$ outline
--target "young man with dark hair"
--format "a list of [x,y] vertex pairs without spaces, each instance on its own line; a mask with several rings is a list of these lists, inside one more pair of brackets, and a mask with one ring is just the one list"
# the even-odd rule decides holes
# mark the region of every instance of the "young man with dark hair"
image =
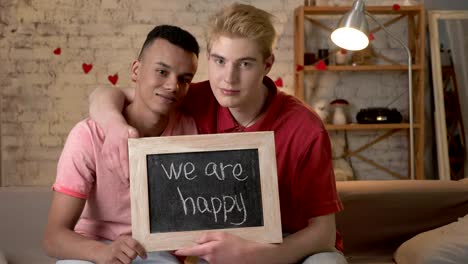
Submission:
[[[327,132],[318,116],[297,99],[277,89],[273,81],[267,76],[274,62],[273,48],[276,36],[272,21],[272,16],[266,12],[249,5],[234,4],[221,10],[209,22],[207,53],[209,81],[198,83],[191,86],[182,106],[183,111],[193,117],[201,134],[216,133],[274,131],[276,152],[282,228],[284,232],[289,234],[281,244],[263,244],[245,240],[225,232],[211,232],[202,236],[193,247],[177,250],[175,254],[186,256],[191,255],[200,257],[212,264],[225,263],[347,263],[342,253],[342,239],[336,231],[334,214],[342,209],[342,205],[337,194],[331,156],[331,148]],[[113,124],[117,131],[128,130],[128,125],[119,120],[120,110],[124,103],[125,97],[121,90],[99,89],[92,94],[91,115],[98,123]],[[122,148],[121,139],[115,138],[108,156],[116,155],[111,152]],[[126,90],[127,99],[132,100],[134,93],[130,90]]]
[[[156,263],[154,261],[177,261],[175,257],[167,252],[151,253],[147,254],[142,246],[131,237],[130,195],[128,171],[111,172],[108,165],[102,158],[102,147],[108,133],[92,120],[88,118],[79,123],[71,130],[58,163],[56,180],[53,186],[54,192],[43,243],[44,248],[48,255],[62,260],[57,263]],[[131,70],[132,79],[136,84],[134,101],[123,110],[123,119],[135,128],[139,135],[146,137],[191,134],[198,133],[193,119],[180,113],[177,109],[185,95],[197,69],[199,49],[196,39],[189,32],[174,26],[162,25],[156,27],[149,33],[140,53],[139,58],[133,62]]]

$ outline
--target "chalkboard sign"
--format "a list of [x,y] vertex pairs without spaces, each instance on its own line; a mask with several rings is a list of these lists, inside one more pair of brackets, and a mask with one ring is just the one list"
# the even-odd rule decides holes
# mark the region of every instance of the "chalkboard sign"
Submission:
[[181,136],[129,139],[130,182],[132,214],[132,234],[148,251],[159,250],[172,250],[191,245],[203,233],[210,231],[226,231],[253,241],[268,243],[277,243],[282,241],[276,169],[276,161],[273,132],[255,132],[189,136]]
[[198,230],[242,227],[263,226],[263,216],[257,148],[256,149],[240,150],[180,153],[174,154],[157,154],[147,155],[147,166],[150,220],[150,233]]

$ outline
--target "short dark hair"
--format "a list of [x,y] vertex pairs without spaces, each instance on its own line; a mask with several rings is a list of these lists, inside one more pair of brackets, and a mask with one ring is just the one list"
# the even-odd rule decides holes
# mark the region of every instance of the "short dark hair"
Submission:
[[164,39],[177,46],[187,51],[195,54],[198,59],[199,51],[199,45],[195,37],[187,31],[179,27],[170,25],[159,25],[149,32],[140,52],[138,58],[141,60],[143,53],[147,47],[151,45],[155,40],[160,38]]

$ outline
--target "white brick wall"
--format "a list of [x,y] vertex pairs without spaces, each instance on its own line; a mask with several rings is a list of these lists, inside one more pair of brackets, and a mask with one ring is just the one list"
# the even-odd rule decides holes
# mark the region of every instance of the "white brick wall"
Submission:
[[[1,161],[2,185],[49,185],[54,181],[56,163],[68,133],[75,123],[87,116],[88,110],[87,98],[90,91],[97,86],[113,86],[108,82],[107,77],[116,73],[120,76],[117,85],[123,87],[131,85],[130,70],[131,62],[135,59],[148,31],[158,24],[174,24],[185,28],[194,34],[198,39],[203,51],[196,80],[203,80],[207,78],[207,74],[204,50],[205,46],[203,26],[207,21],[209,16],[223,4],[228,4],[235,1],[193,0],[120,0],[83,1],[79,0],[36,0],[30,1],[6,0],[1,3],[0,16],[0,57],[2,68],[0,72],[1,98]],[[256,5],[274,13],[281,21],[276,25],[280,34],[277,52],[277,63],[271,74],[271,78],[283,77],[286,91],[292,91],[293,80],[292,75],[292,23],[293,9],[304,2],[299,0],[291,1],[281,0],[239,1]],[[82,63],[93,64],[93,69],[87,74],[83,74]],[[61,55],[52,54],[57,47],[61,49]]]
[[[214,11],[224,4],[228,4],[235,1],[221,0],[119,0],[84,1],[80,0],[35,0],[29,1],[3,0],[0,9],[0,52],[1,68],[0,72],[1,100],[1,161],[2,185],[50,185],[54,180],[56,163],[68,133],[75,123],[87,116],[88,110],[87,98],[90,91],[97,86],[111,86],[106,77],[118,73],[119,79],[117,86],[122,87],[131,85],[129,74],[131,62],[136,56],[148,31],[158,24],[174,24],[187,29],[197,37],[202,48],[199,70],[195,80],[205,80],[207,75],[204,47],[203,26]],[[272,79],[283,78],[284,90],[291,92],[293,87],[293,9],[303,4],[303,0],[247,0],[242,2],[255,5],[273,13],[278,19],[275,25],[279,33],[279,37],[276,50],[276,63],[270,75]],[[81,67],[82,63],[92,63],[94,68],[88,74],[84,74]],[[61,48],[61,55],[53,55],[55,48]],[[378,100],[386,101],[386,97]]]

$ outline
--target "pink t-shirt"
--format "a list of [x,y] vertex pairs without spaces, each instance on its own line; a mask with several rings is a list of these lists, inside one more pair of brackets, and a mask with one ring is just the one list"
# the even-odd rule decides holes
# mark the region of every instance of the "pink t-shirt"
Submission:
[[[58,163],[56,180],[53,186],[53,190],[75,197],[86,200],[86,204],[79,220],[75,227],[76,232],[95,239],[101,239],[114,240],[121,235],[131,235],[131,220],[130,197],[128,173],[123,173],[115,176],[106,166],[102,159],[101,152],[105,137],[104,132],[92,119],[88,118],[76,124],[69,134]],[[197,134],[197,129],[195,123],[191,117],[177,113],[172,116],[168,125],[161,136]]]

